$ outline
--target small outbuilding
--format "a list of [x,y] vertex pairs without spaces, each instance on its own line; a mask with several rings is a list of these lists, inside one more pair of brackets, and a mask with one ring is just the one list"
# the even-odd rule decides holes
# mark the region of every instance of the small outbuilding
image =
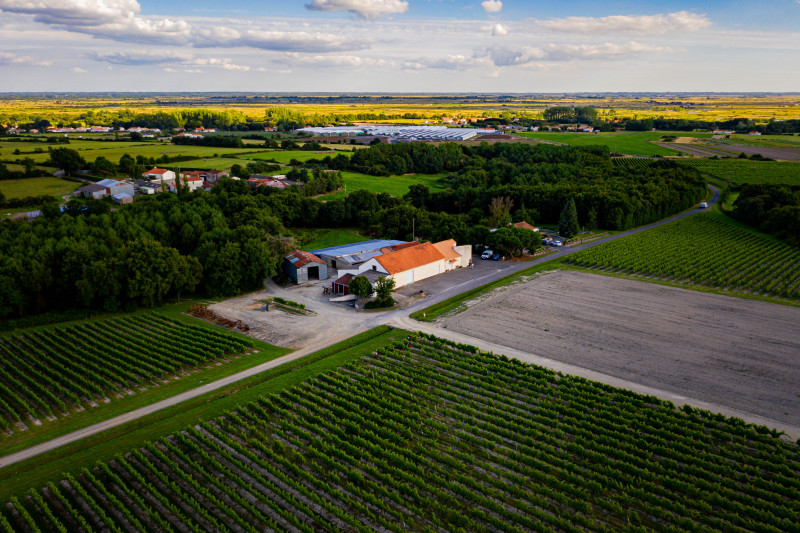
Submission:
[[309,252],[296,250],[284,258],[284,269],[290,279],[295,283],[305,283],[314,279],[322,280],[328,278],[328,268],[327,264],[315,255]]
[[124,205],[125,204],[129,204],[133,202],[133,195],[126,193],[121,193],[113,195],[112,194],[112,198],[116,203]]

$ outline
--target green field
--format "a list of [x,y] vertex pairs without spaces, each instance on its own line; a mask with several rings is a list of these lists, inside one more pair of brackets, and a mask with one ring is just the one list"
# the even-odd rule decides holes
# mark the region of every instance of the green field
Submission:
[[729,139],[717,139],[706,141],[710,144],[746,145],[781,148],[796,148],[800,147],[800,136],[794,135],[790,136],[784,135],[768,135],[752,136],[744,134],[732,134]]
[[576,146],[599,145],[607,146],[611,151],[625,154],[645,156],[651,156],[655,155],[670,156],[679,155],[676,151],[653,144],[649,141],[659,141],[664,135],[672,135],[688,137],[710,137],[712,134],[677,132],[623,132],[594,134],[593,133],[515,133],[525,137],[562,143]]
[[81,184],[54,177],[38,177],[32,178],[5,180],[0,181],[0,191],[9,199],[26,197],[31,196],[51,195],[61,201],[63,196],[69,194],[77,188],[81,186]]
[[361,349],[360,359],[293,388],[239,406],[219,418],[197,424],[74,473],[55,477],[22,495],[20,489],[0,511],[5,529],[52,530],[69,529],[232,531],[281,530],[308,531],[700,531],[796,531],[800,526],[800,461],[796,444],[786,444],[764,427],[747,426],[740,420],[689,408],[677,409],[669,402],[546,370],[430,337],[410,336],[383,348]]
[[684,165],[689,165],[704,173],[724,181],[729,181],[736,184],[750,183],[755,184],[773,184],[800,185],[800,162],[764,161],[760,161],[733,159],[683,159],[680,163]]
[[306,251],[365,241],[370,239],[359,234],[355,230],[341,229],[314,229],[312,230],[295,230],[293,231],[300,242],[301,249]]
[[293,159],[303,162],[312,159],[323,159],[328,156],[334,157],[340,153],[348,157],[353,154],[349,151],[324,151],[320,152],[296,150],[269,150],[261,152],[246,155],[246,159],[263,160],[269,161],[273,159],[280,164],[288,164]]
[[800,249],[738,223],[720,213],[700,214],[579,252],[564,259],[567,264],[609,272],[643,276],[653,279],[731,291],[739,294],[800,300]]
[[[399,197],[407,194],[411,185],[423,184],[429,187],[432,192],[443,190],[447,187],[441,180],[449,175],[447,173],[435,174],[412,174],[396,176],[376,176],[344,171],[342,174],[348,193],[361,189],[368,190],[376,194],[381,193],[386,193],[392,196]],[[323,200],[328,200],[344,198],[345,194],[343,190],[322,196]]]

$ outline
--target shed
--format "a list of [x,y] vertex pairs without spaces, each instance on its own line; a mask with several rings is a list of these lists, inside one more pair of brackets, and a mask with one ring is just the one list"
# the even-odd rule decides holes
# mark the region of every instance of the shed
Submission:
[[284,268],[289,278],[295,283],[305,283],[312,279],[328,279],[327,264],[314,254],[309,252],[296,250],[284,258]]
[[95,183],[78,188],[73,194],[79,197],[99,199],[103,198],[108,195],[108,191],[106,187]]
[[385,274],[370,270],[354,274],[349,273],[344,275],[332,282],[332,293],[339,295],[349,295],[349,284],[352,279],[357,276],[362,276],[366,277],[373,287],[374,287],[379,278],[385,276]]
[[119,204],[129,204],[133,202],[133,196],[127,193],[118,193],[120,194],[111,195],[114,201]]

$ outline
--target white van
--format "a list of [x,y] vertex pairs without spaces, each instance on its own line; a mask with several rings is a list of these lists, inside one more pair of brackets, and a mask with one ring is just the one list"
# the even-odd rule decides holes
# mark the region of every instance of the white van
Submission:
[[702,209],[707,208],[708,206],[707,202],[702,202],[699,207]]
[[482,260],[490,259],[493,254],[493,251],[491,250],[487,250],[482,253],[481,258]]

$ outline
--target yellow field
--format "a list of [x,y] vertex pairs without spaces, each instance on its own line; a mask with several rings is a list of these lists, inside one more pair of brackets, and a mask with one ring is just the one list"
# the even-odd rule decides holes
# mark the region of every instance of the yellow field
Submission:
[[733,118],[750,118],[760,123],[772,119],[800,119],[800,99],[795,95],[769,95],[765,96],[729,95],[678,96],[674,95],[627,97],[609,95],[560,97],[512,95],[508,96],[446,95],[372,95],[340,96],[300,95],[289,97],[270,95],[213,95],[172,94],[168,95],[77,96],[68,98],[0,98],[0,123],[13,124],[29,122],[35,118],[46,117],[53,123],[97,125],[109,124],[116,118],[129,118],[134,114],[180,111],[209,111],[229,113],[233,121],[243,118],[264,119],[266,111],[280,109],[308,119],[323,117],[332,121],[414,123],[439,120],[443,118],[468,118],[511,116],[538,118],[543,110],[551,106],[590,106],[598,109],[602,119],[659,117],[704,120],[721,120]]

